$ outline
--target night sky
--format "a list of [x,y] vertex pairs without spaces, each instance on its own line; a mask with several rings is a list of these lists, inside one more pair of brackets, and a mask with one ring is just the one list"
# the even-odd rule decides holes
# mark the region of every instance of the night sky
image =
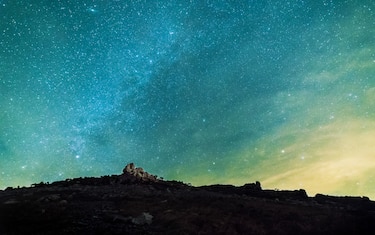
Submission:
[[304,188],[312,197],[317,192],[336,195],[366,195],[375,200],[375,2],[371,0],[291,0],[205,1],[109,0],[96,1],[80,0],[0,0],[0,189],[77,177],[119,174],[127,163],[132,162],[150,172],[169,180],[178,180],[197,185],[221,183],[240,185],[258,180],[263,188],[292,189]]

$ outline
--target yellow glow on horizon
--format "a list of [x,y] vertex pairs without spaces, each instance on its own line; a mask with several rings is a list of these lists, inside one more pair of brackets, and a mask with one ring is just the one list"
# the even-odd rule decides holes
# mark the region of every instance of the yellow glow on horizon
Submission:
[[[285,154],[289,154],[287,158],[276,159],[272,159],[262,162],[258,168],[253,172],[256,178],[260,179],[263,186],[267,188],[292,189],[303,188],[311,195],[318,193],[323,193],[337,195],[365,195],[375,199],[375,192],[372,188],[372,181],[370,172],[375,172],[375,122],[354,119],[349,121],[332,123],[324,127],[319,128],[307,135],[302,135],[298,137],[296,142],[292,143],[284,149]],[[304,159],[300,158],[300,152],[304,152]],[[305,147],[307,143],[309,147]]]

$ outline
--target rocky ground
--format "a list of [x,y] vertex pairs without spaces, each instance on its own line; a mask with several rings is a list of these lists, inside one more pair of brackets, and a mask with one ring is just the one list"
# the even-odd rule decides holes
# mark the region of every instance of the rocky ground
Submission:
[[215,185],[200,187],[192,187],[181,182],[161,180],[139,168],[129,164],[121,175],[104,176],[99,178],[78,178],[48,184],[40,183],[28,188],[9,188],[0,192],[0,234],[143,234],[282,234],[375,234],[375,203],[364,197],[338,197],[322,195],[308,197],[304,190],[286,191],[263,190],[259,182],[247,184],[240,187],[228,185]]

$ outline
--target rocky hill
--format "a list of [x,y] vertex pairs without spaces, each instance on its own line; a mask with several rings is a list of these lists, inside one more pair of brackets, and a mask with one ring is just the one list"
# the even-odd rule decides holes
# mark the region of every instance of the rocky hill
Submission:
[[364,197],[338,197],[319,194],[309,198],[304,190],[286,191],[263,190],[259,182],[246,184],[240,187],[229,185],[214,185],[195,187],[177,181],[164,181],[146,172],[141,168],[137,168],[132,164],[128,164],[121,175],[104,176],[99,178],[79,178],[51,183],[39,183],[26,188],[8,188],[0,193],[0,234],[123,234],[262,234],[372,234],[375,229],[375,203]]

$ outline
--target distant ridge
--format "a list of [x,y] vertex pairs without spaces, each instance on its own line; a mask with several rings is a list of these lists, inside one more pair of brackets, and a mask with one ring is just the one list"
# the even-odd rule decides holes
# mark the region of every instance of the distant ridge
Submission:
[[167,181],[149,173],[129,162],[120,175],[78,178],[50,183],[37,183],[30,187],[8,188],[0,192],[0,234],[140,234],[300,234],[372,234],[375,228],[375,203],[366,197],[340,197],[318,194],[314,197],[308,197],[305,190],[264,190],[259,182],[249,183],[239,187],[228,185],[212,185],[196,187],[177,181]]

